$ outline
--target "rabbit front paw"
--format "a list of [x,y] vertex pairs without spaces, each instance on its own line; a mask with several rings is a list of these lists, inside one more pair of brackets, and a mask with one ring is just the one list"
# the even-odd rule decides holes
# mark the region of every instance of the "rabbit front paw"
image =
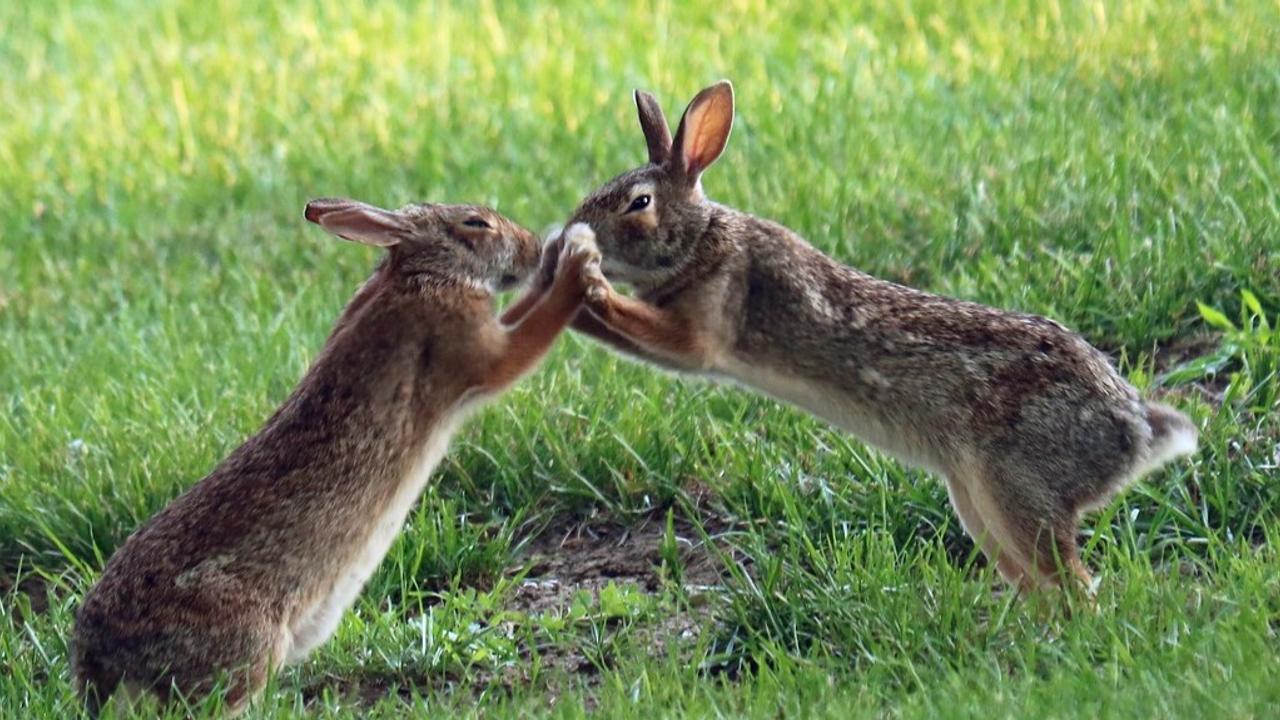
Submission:
[[547,236],[543,244],[540,257],[540,264],[538,276],[538,287],[544,290],[550,287],[557,273],[563,242],[563,228],[555,227]]
[[588,263],[583,267],[582,278],[585,288],[585,299],[588,304],[597,307],[607,303],[611,288],[601,269],[600,261],[598,259]]
[[573,246],[580,247],[586,258],[580,267],[580,278],[584,291],[585,300],[590,305],[597,307],[606,304],[611,292],[611,288],[601,269],[601,256],[595,243],[594,234],[590,227],[582,223],[576,223],[565,231],[566,248]]
[[592,256],[598,261],[601,257],[595,241],[595,235],[591,228],[584,223],[575,223],[564,231],[564,245],[571,256],[583,255]]
[[582,223],[576,223],[564,232],[557,273],[572,273],[581,277],[585,268],[591,264],[599,265],[601,256],[595,241],[595,235],[588,226]]

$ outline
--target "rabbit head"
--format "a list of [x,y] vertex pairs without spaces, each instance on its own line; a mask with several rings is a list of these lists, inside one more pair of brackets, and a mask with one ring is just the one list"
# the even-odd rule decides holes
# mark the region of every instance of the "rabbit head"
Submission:
[[732,86],[726,79],[699,92],[685,110],[673,140],[658,101],[648,93],[636,90],[635,100],[648,151],[648,163],[614,178],[583,201],[568,224],[585,223],[593,230],[603,258],[602,269],[609,279],[641,286],[655,286],[677,273],[690,257],[709,228],[713,209],[702,193],[700,175],[722,154],[732,127],[734,104]]
[[523,281],[539,264],[540,242],[536,235],[489,208],[481,206],[426,203],[408,205],[398,210],[385,210],[353,199],[314,199],[306,205],[305,217],[338,237],[363,244],[387,248],[389,252],[389,271],[406,276],[418,276],[438,282],[459,282],[492,292],[509,289]]

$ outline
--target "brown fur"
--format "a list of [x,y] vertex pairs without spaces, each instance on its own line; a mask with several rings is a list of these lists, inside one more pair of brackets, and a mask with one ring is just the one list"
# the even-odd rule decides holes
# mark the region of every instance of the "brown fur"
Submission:
[[1194,447],[1195,429],[1183,414],[1143,401],[1100,352],[1056,322],[926,293],[869,276],[822,254],[784,226],[706,200],[699,179],[727,142],[733,111],[732,88],[726,81],[705,89],[689,105],[672,142],[656,101],[645,92],[635,95],[651,161],[610,181],[582,202],[570,222],[570,230],[591,229],[601,250],[605,277],[633,285],[637,298],[620,295],[597,275],[574,327],[626,352],[665,367],[739,382],[805,408],[905,460],[942,475],[964,526],[1009,581],[1025,587],[1057,583],[1065,570],[1087,584],[1090,577],[1078,558],[1075,537],[1080,513],[1106,502],[1126,481]]
[[343,312],[326,344],[295,390],[262,429],[199,482],[139,528],[112,557],[77,611],[73,653],[75,681],[92,712],[121,684],[167,698],[175,690],[187,696],[205,695],[220,677],[227,685],[229,706],[240,710],[287,657],[323,642],[346,605],[320,613],[339,588],[358,588],[382,556],[363,557],[382,517],[394,535],[420,487],[405,487],[414,477],[424,481],[431,467],[413,473],[424,447],[447,444],[449,433],[467,409],[498,393],[535,365],[581,304],[583,265],[599,260],[592,247],[577,248],[563,272],[536,285],[500,322],[493,315],[492,289],[525,278],[539,263],[537,237],[485,207],[421,205],[390,212],[350,201],[324,200],[308,204],[307,218],[346,238],[390,248],[388,255]]

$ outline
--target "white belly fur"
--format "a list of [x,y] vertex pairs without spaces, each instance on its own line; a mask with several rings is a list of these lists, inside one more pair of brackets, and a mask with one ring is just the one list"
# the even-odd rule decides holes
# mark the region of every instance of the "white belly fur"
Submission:
[[717,363],[717,374],[779,400],[796,406],[854,435],[863,441],[880,449],[906,464],[941,474],[941,468],[931,452],[915,439],[900,430],[887,426],[872,413],[857,403],[845,399],[839,390],[819,383],[791,376],[766,368],[751,366],[735,358],[728,358]]
[[410,510],[420,495],[425,485],[447,450],[454,433],[466,413],[460,410],[452,413],[452,417],[435,430],[424,444],[399,485],[395,495],[380,517],[371,520],[372,529],[363,546],[340,575],[330,593],[310,607],[301,610],[289,627],[290,642],[284,661],[290,663],[303,659],[311,650],[326,642],[336,629],[344,612],[350,607],[361,590],[383,559],[403,527]]

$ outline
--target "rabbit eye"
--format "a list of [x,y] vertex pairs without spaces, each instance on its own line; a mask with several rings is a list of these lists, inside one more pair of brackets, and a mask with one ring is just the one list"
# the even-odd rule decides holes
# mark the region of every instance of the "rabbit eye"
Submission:
[[651,196],[647,194],[643,194],[636,197],[630,204],[624,214],[643,210],[649,206],[651,202]]
[[469,227],[487,229],[491,229],[491,225],[483,219],[479,217],[470,217],[463,222],[464,225]]

